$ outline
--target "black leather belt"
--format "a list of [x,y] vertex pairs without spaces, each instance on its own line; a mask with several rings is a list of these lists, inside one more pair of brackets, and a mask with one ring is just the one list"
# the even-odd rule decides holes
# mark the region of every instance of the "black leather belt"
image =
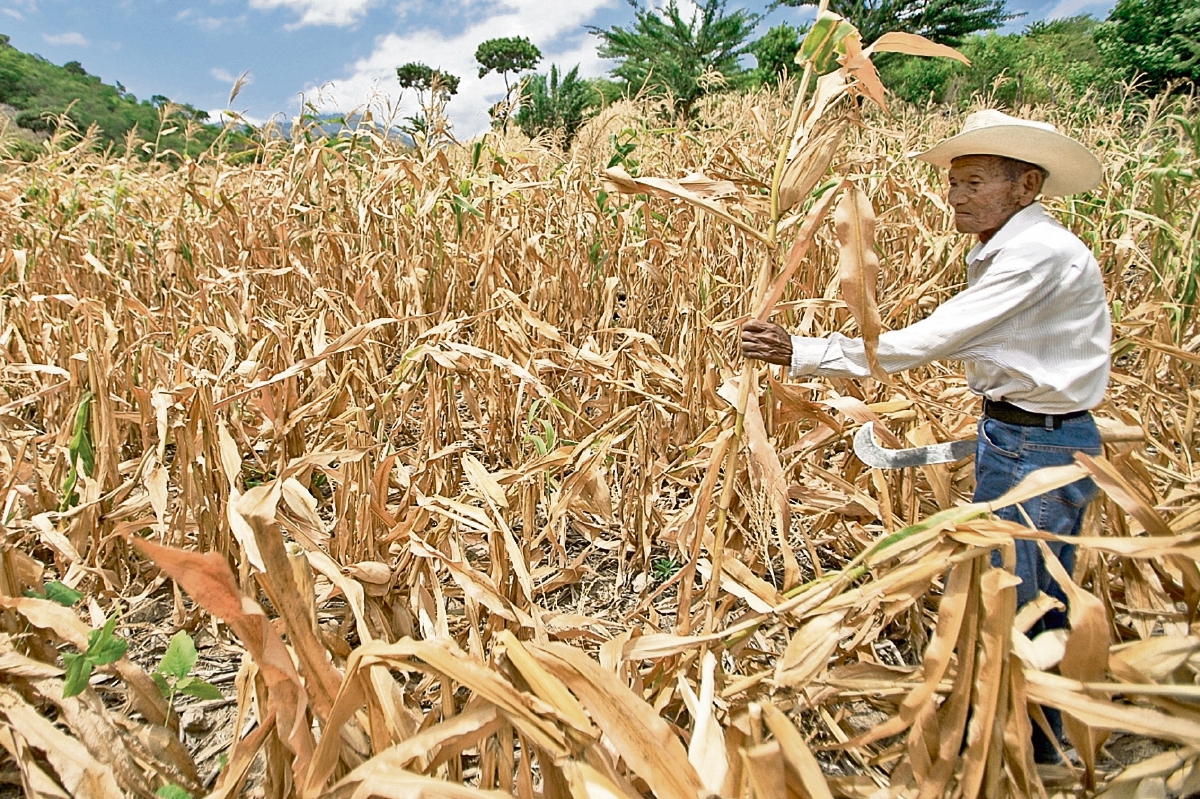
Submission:
[[992,401],[986,398],[983,401],[983,412],[986,417],[1002,422],[1019,426],[1034,427],[1043,427],[1047,429],[1059,429],[1063,421],[1078,418],[1086,415],[1090,412],[1085,410],[1061,414],[1041,414],[1030,412],[1004,401]]

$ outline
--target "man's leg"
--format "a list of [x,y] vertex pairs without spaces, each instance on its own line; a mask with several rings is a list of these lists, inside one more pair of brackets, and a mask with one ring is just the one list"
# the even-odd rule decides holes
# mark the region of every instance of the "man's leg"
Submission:
[[[1041,468],[1072,463],[1076,452],[1100,453],[1101,447],[1097,430],[1090,416],[1064,421],[1058,430],[1011,425],[989,419],[981,420],[977,448],[975,501],[989,501],[999,497],[1031,472]],[[1030,500],[1020,506],[1011,506],[997,511],[997,517],[1026,525],[1030,520],[1037,529],[1065,536],[1078,535],[1085,509],[1097,490],[1091,480],[1081,480]],[[1064,592],[1050,576],[1035,541],[1016,541],[1016,572],[1022,583],[1017,586],[1017,607],[1031,601],[1041,590],[1066,604]],[[1058,758],[1053,745],[1035,723],[1033,735],[1035,759],[1039,762],[1053,762]],[[1060,611],[1050,611],[1029,631],[1032,636],[1049,629],[1066,627],[1066,614]],[[1074,547],[1054,543],[1049,545],[1068,573],[1073,569]],[[1045,707],[1046,716],[1056,734],[1061,740],[1061,720],[1057,711]]]

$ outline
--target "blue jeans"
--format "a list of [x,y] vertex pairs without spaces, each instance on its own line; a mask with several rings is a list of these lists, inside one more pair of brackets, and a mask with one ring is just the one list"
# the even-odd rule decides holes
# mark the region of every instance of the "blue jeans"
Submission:
[[[1071,464],[1077,451],[1098,455],[1103,449],[1091,415],[1064,421],[1058,430],[1014,425],[985,417],[979,421],[975,469],[976,479],[974,502],[989,501],[1000,497],[1031,472],[1044,467]],[[1083,479],[1020,504],[1024,514],[1015,505],[998,510],[997,517],[1026,525],[1025,515],[1040,530],[1066,536],[1078,535],[1085,509],[1098,490],[1092,480]],[[1050,576],[1036,541],[1018,540],[1016,544],[1016,574],[1022,581],[1016,588],[1018,607],[1030,601],[1041,591],[1067,605],[1064,593]],[[1055,763],[1058,758],[1055,748],[1038,725],[1034,724],[1032,740],[1035,762]],[[1049,611],[1030,631],[1031,637],[1045,630],[1066,627],[1066,615],[1060,611]],[[1048,544],[1068,573],[1073,570],[1074,547],[1057,543]],[[1052,708],[1043,708],[1056,738],[1062,738],[1060,714]],[[999,553],[993,551],[992,563],[999,566]]]
[[[974,502],[989,501],[1000,497],[1031,472],[1041,468],[1072,463],[1076,452],[1098,455],[1102,450],[1099,434],[1091,415],[1064,421],[1057,430],[1009,424],[985,417],[979,421],[975,469],[976,479]],[[1078,534],[1085,509],[1098,490],[1091,479],[1083,479],[1027,501],[1020,506],[1037,529],[1056,534],[1069,536]],[[1042,590],[1065,604],[1065,595],[1049,575],[1036,541],[1016,541],[1016,575],[1022,579],[1016,589],[1018,607],[1030,601]],[[1050,542],[1050,547],[1069,574],[1073,568],[1074,547]],[[1051,611],[1031,633],[1064,627],[1066,619],[1061,611]],[[1026,525],[1025,518],[1015,505],[998,510],[996,517]]]

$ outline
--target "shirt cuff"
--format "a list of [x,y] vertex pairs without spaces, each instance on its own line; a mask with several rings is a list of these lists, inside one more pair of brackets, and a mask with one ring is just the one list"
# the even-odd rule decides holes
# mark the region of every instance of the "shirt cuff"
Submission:
[[789,377],[796,377],[817,374],[828,346],[828,340],[821,338],[808,338],[796,336],[791,336],[792,353],[789,369]]

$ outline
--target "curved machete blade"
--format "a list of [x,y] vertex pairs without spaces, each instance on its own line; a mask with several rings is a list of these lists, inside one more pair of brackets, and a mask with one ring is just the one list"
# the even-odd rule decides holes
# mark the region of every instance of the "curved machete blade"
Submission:
[[976,439],[969,439],[899,450],[890,449],[879,446],[873,435],[873,422],[867,422],[859,429],[854,438],[853,448],[856,456],[871,468],[894,469],[953,462],[973,456],[976,450]]

